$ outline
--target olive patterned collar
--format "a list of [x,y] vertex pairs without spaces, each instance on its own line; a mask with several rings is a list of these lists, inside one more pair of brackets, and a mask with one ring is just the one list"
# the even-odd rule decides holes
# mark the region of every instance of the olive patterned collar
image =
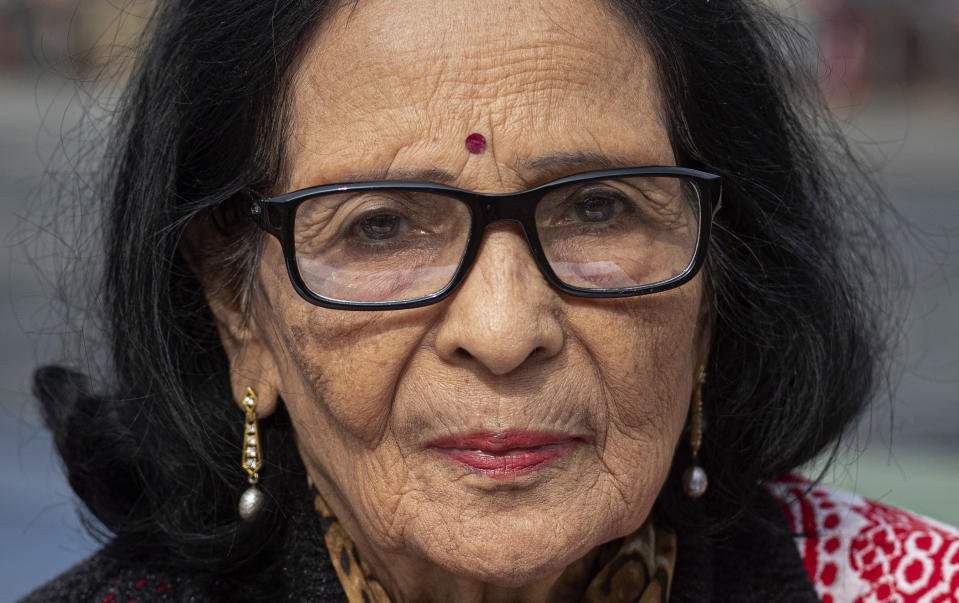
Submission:
[[[581,600],[585,603],[667,603],[676,560],[677,538],[673,530],[664,526],[657,526],[651,521],[647,521],[638,530],[623,538],[604,545],[616,551],[591,580]],[[320,513],[323,534],[330,558],[349,603],[391,603],[390,598],[384,587],[359,555],[351,539],[321,496],[317,493],[314,500],[315,509]]]

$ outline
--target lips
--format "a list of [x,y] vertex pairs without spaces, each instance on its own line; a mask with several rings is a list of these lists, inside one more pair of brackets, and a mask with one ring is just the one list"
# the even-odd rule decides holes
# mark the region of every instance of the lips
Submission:
[[511,479],[534,472],[567,455],[586,442],[587,438],[564,433],[552,433],[523,431],[500,433],[480,433],[442,438],[429,442],[426,447],[437,455],[477,473],[481,473],[493,479],[504,480]]

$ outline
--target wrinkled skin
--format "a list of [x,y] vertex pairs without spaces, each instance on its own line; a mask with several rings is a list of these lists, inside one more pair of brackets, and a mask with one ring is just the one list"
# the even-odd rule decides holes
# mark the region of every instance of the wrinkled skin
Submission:
[[[702,276],[669,292],[618,300],[587,300],[559,294],[542,278],[516,225],[497,223],[487,231],[477,262],[459,290],[444,302],[421,309],[372,313],[330,310],[310,305],[295,293],[286,274],[278,241],[268,236],[258,271],[253,322],[246,323],[223,303],[212,300],[232,366],[232,382],[237,400],[251,384],[259,393],[261,416],[269,416],[281,399],[292,417],[302,458],[317,486],[395,600],[471,601],[568,599],[585,586],[598,545],[634,531],[644,522],[665,481],[687,412],[697,364],[705,360],[708,335]],[[495,193],[524,189],[567,174],[605,167],[586,160],[535,162],[547,155],[590,153],[624,165],[675,165],[651,59],[634,33],[600,5],[578,0],[552,2],[361,0],[353,10],[344,9],[318,31],[295,76],[288,179],[275,193],[356,178],[405,178],[427,169],[449,172],[454,186]],[[470,472],[427,451],[425,443],[440,436],[515,430],[556,431],[587,435],[592,441],[540,471],[505,481]],[[483,133],[490,145],[481,155],[467,153],[463,141],[471,132]]]

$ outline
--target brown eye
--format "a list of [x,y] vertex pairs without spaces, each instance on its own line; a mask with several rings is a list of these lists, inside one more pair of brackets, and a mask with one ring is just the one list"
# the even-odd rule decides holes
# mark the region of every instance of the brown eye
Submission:
[[576,216],[581,222],[604,222],[610,220],[617,214],[619,209],[617,206],[619,202],[615,199],[604,197],[589,197],[576,203],[574,209]]
[[357,225],[361,235],[369,239],[374,240],[383,240],[395,237],[399,230],[401,217],[394,214],[378,214],[362,219]]

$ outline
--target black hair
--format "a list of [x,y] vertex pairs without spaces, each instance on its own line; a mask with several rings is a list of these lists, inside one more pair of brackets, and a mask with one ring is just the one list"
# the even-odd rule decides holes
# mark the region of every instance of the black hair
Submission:
[[[109,380],[95,385],[74,370],[45,366],[35,373],[35,389],[72,486],[96,521],[132,556],[160,552],[169,565],[210,573],[233,572],[251,582],[260,579],[246,571],[282,542],[286,521],[283,510],[294,498],[308,496],[289,420],[282,409],[262,423],[263,447],[268,450],[261,485],[273,502],[251,525],[238,519],[235,503],[246,482],[239,460],[241,414],[232,398],[227,361],[196,267],[210,265],[239,309],[248,307],[261,236],[235,199],[246,186],[267,191],[281,181],[291,79],[308,41],[333,6],[321,1],[260,2],[179,0],[161,3],[145,36],[145,49],[116,112],[113,136],[104,164],[105,266],[97,287],[110,350]],[[656,61],[671,135],[680,163],[722,175],[725,187],[706,271],[713,299],[712,345],[704,394],[707,428],[700,456],[710,478],[710,491],[697,503],[682,498],[677,477],[689,459],[682,442],[657,510],[680,524],[690,504],[709,504],[721,518],[748,508],[761,483],[796,468],[833,446],[873,397],[884,353],[881,283],[885,282],[879,219],[885,201],[845,143],[823,105],[795,30],[758,1],[689,2],[607,0],[608,4],[633,26]]]
[[[658,67],[671,134],[679,163],[701,167],[723,177],[723,202],[716,217],[706,274],[713,293],[714,324],[704,397],[707,430],[700,455],[710,479],[711,518],[731,520],[748,509],[759,484],[790,472],[826,452],[834,460],[843,435],[874,399],[888,365],[889,353],[896,336],[897,296],[892,285],[898,274],[898,259],[891,253],[884,224],[897,221],[864,163],[857,158],[823,100],[816,81],[807,41],[792,22],[755,2],[698,3],[614,2],[615,7],[642,33]],[[694,515],[677,482],[689,462],[688,447],[680,447],[657,509],[677,524]]]

